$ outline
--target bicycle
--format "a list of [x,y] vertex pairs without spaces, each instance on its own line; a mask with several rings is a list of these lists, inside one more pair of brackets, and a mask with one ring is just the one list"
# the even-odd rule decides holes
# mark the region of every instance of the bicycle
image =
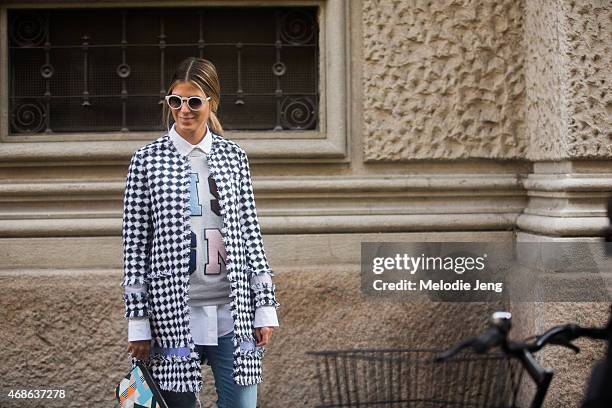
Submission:
[[[310,352],[317,360],[317,373],[321,403],[318,408],[375,406],[380,407],[451,408],[477,407],[490,408],[519,408],[520,393],[525,383],[525,371],[537,388],[529,408],[541,408],[553,376],[553,371],[538,364],[533,354],[550,344],[564,346],[576,352],[580,349],[571,342],[581,337],[603,340],[609,339],[610,325],[606,328],[591,328],[570,324],[553,327],[543,334],[521,342],[509,340],[508,335],[511,328],[511,314],[507,312],[497,312],[492,315],[489,328],[482,334],[467,339],[447,350],[421,349],[394,349],[380,350],[370,349]],[[491,353],[492,348],[499,348],[502,353]],[[467,355],[457,357],[460,352]]]

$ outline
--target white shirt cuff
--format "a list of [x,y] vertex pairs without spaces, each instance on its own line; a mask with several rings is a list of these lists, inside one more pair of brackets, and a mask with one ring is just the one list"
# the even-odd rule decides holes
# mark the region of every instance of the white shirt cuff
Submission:
[[128,318],[128,341],[134,341],[149,340],[153,337],[151,335],[149,317],[139,317],[135,318]]
[[255,309],[254,328],[264,327],[278,327],[279,325],[275,306],[263,306]]

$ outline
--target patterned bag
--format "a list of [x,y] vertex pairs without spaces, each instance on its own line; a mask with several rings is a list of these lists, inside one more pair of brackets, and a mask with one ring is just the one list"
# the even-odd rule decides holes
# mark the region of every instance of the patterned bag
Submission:
[[168,408],[155,381],[154,381],[145,365],[140,360],[136,360],[136,364],[128,374],[119,383],[116,388],[116,397],[121,408]]

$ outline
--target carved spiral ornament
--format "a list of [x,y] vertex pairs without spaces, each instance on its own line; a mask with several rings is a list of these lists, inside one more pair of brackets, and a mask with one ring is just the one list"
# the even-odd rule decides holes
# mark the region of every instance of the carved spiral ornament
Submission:
[[316,119],[315,104],[311,98],[307,97],[302,97],[294,98],[288,97],[282,102],[281,109],[281,116],[283,128],[295,130],[302,129],[309,129],[313,128]]
[[310,42],[314,36],[313,23],[312,18],[306,13],[298,11],[292,11],[285,14],[281,18],[281,25],[280,35],[282,40],[287,43],[294,44],[306,44]]
[[11,39],[14,44],[21,47],[37,46],[43,44],[46,36],[42,17],[39,14],[30,13],[26,14],[21,14],[16,17],[12,24],[12,28],[10,34]]
[[14,108],[11,117],[11,123],[16,132],[23,133],[37,133],[43,130],[45,123],[46,112],[42,104],[32,101],[17,104]]

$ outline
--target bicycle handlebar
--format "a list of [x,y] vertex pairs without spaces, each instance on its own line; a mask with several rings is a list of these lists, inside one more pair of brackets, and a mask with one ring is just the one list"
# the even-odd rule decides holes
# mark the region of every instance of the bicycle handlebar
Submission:
[[493,347],[502,346],[507,342],[507,337],[511,327],[511,315],[507,312],[495,312],[491,317],[489,324],[489,329],[480,335],[466,339],[450,349],[442,353],[434,359],[437,362],[444,361],[455,355],[465,348],[470,348],[479,354],[483,354],[487,352]]
[[568,324],[554,327],[535,337],[535,341],[529,342],[516,342],[508,340],[508,336],[511,326],[511,314],[504,312],[497,312],[492,315],[489,329],[477,336],[466,339],[435,357],[434,361],[441,362],[449,359],[465,348],[470,348],[475,352],[481,354],[485,353],[494,347],[500,347],[505,355],[519,360],[537,386],[536,392],[531,404],[531,408],[541,408],[553,375],[553,371],[540,366],[532,354],[540,350],[548,344],[560,345],[569,348],[577,353],[581,350],[571,342],[577,338],[584,337],[601,340],[608,339],[612,336],[612,319],[606,328],[584,328],[574,324]]
[[493,327],[480,335],[466,339],[450,349],[442,353],[434,359],[436,362],[444,361],[455,355],[465,348],[472,348],[477,354],[483,354],[487,352],[492,348],[500,345],[505,338],[505,337],[497,328]]
[[464,349],[471,348],[475,353],[482,354],[487,352],[492,348],[497,347],[501,347],[502,351],[508,355],[519,355],[523,350],[532,353],[539,351],[548,344],[558,345],[566,347],[577,353],[581,350],[571,342],[574,340],[583,337],[599,340],[608,340],[609,332],[608,328],[590,327],[584,327],[574,324],[570,324],[555,326],[540,335],[536,336],[535,341],[531,342],[516,342],[508,340],[511,318],[509,314],[500,322],[498,312],[492,316],[489,329],[477,336],[472,337],[462,341],[451,348],[443,352],[435,358],[435,361],[444,361],[455,355]]
[[572,344],[572,341],[579,338],[585,337],[597,340],[606,340],[608,337],[608,332],[607,328],[589,327],[584,327],[574,324],[567,324],[565,325],[555,326],[536,338],[536,340],[533,345],[529,346],[529,351],[535,352],[538,351],[546,345],[549,344],[559,345],[567,347],[579,353],[579,348]]

